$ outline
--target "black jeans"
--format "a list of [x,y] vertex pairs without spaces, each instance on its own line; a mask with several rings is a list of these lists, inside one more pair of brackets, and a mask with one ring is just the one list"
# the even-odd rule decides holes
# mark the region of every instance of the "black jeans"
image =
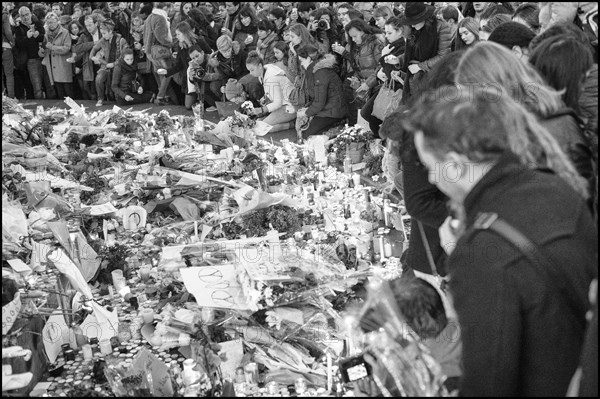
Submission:
[[313,135],[317,135],[321,134],[329,128],[341,122],[345,118],[339,118],[323,117],[315,116],[311,121],[309,127],[302,133],[303,137],[307,137]]
[[58,98],[59,99],[63,99],[67,97],[74,99],[74,90],[73,83],[63,83],[55,82],[55,87]]
[[376,89],[371,96],[364,105],[361,110],[361,117],[367,121],[371,130],[376,138],[380,138],[379,133],[379,129],[382,123],[382,121],[376,117],[372,115],[375,100],[379,92],[379,89]]

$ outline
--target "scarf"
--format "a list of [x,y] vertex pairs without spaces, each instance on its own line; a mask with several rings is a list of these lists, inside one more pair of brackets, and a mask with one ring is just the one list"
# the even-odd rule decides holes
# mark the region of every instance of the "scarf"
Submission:
[[435,56],[438,50],[438,42],[437,19],[433,18],[426,22],[424,27],[418,31],[413,30],[412,36],[414,36],[414,40],[409,40],[409,44],[407,47],[407,55],[410,55],[406,59],[409,61],[414,60],[420,62],[425,61]]
[[171,29],[170,28],[170,23],[167,12],[161,9],[154,8],[152,11],[152,15],[153,14],[164,17],[166,21],[167,25],[167,31],[168,41],[172,41]]
[[53,43],[54,41],[58,36],[60,32],[61,26],[59,23],[56,28],[53,30],[52,31],[49,27],[46,31],[46,36],[47,40],[49,43]]
[[267,50],[271,44],[272,43],[278,39],[277,35],[275,32],[271,32],[264,40],[260,39],[259,39],[257,43],[257,47],[262,50]]

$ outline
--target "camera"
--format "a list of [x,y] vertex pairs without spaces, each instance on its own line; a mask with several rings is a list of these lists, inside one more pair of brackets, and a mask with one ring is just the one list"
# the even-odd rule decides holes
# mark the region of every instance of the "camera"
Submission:
[[201,66],[199,66],[192,69],[192,79],[195,81],[202,81],[206,74],[206,69]]
[[344,383],[348,383],[353,382],[372,375],[372,370],[371,365],[364,360],[364,353],[356,356],[344,359],[339,361],[339,369],[342,379]]
[[329,30],[330,28],[329,22],[325,20],[320,20],[318,23],[317,28],[320,30]]

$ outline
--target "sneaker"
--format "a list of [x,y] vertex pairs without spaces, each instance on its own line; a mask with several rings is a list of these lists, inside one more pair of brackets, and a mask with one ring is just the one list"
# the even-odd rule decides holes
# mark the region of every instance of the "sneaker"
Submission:
[[103,100],[99,99],[96,104],[97,107],[103,106]]
[[216,106],[212,106],[210,107],[205,109],[206,112],[216,112],[218,110]]

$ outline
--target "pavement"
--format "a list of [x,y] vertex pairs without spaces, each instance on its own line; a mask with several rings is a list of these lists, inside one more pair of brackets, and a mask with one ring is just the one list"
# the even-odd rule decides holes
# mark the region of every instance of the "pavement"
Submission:
[[[192,116],[194,111],[188,110],[182,105],[177,105],[159,106],[152,103],[144,103],[121,108],[129,109],[130,108],[134,111],[145,111],[150,114],[157,114],[163,109],[168,111],[171,116],[179,115]],[[47,100],[24,100],[20,103],[27,109],[36,110],[37,106],[42,106],[46,109],[54,107],[66,109],[67,107],[63,100]],[[113,102],[107,102],[102,106],[96,107],[96,101],[92,100],[76,100],[76,102],[84,107],[88,112],[110,110],[117,104]],[[295,129],[290,129],[279,132],[269,133],[263,137],[267,140],[272,140],[278,142],[284,139],[288,139],[294,142],[296,141],[296,133]],[[215,123],[219,122],[219,116],[217,112],[205,112],[205,119]]]

